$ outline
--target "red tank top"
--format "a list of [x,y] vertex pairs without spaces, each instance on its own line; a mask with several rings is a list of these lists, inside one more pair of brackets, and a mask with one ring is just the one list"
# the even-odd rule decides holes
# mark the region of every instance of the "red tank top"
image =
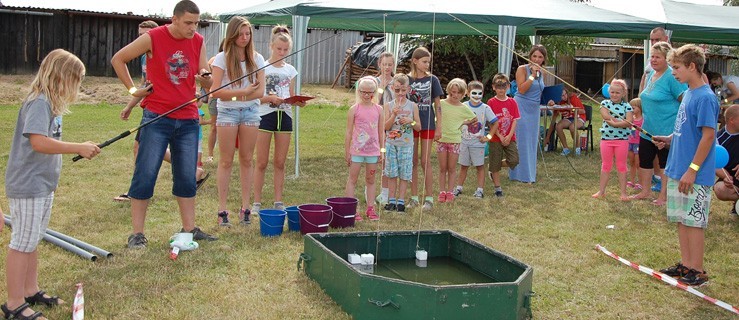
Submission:
[[[148,32],[152,42],[152,52],[151,57],[147,57],[147,78],[153,85],[153,92],[143,100],[142,106],[155,113],[162,114],[194,98],[196,89],[194,76],[198,73],[199,68],[201,48],[203,44],[203,37],[196,32],[192,39],[175,39],[169,32],[167,24],[153,29]],[[178,119],[198,119],[197,105],[194,101],[185,107],[168,115],[169,118]]]

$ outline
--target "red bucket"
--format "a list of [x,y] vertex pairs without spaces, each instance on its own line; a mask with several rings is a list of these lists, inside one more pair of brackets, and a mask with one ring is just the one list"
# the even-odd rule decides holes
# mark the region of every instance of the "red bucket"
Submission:
[[298,207],[300,219],[300,226],[301,234],[314,233],[323,233],[327,232],[333,216],[331,206],[320,204],[303,204]]
[[351,197],[334,197],[326,199],[327,204],[332,208],[333,219],[329,225],[333,228],[338,228],[355,227],[355,217],[357,213],[358,199]]

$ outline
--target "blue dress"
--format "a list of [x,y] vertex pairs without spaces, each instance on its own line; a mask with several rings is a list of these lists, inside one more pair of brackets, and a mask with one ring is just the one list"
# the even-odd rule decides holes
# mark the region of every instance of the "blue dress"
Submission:
[[[510,169],[509,175],[509,179],[524,182],[536,182],[537,151],[539,140],[540,102],[542,91],[545,86],[543,82],[543,77],[535,79],[529,89],[523,95],[519,90],[515,95],[514,99],[518,105],[520,116],[516,129],[516,136],[520,162],[514,169]],[[527,64],[526,69],[526,77],[528,78],[531,74],[531,70]]]

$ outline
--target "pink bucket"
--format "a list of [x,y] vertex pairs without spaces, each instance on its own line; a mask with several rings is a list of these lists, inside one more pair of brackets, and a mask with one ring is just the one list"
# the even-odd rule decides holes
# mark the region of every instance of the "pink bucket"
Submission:
[[332,209],[330,206],[321,204],[303,204],[298,207],[300,219],[300,226],[301,234],[314,233],[323,233],[327,232],[330,224],[333,217],[332,213]]
[[358,199],[350,197],[334,197],[326,199],[327,204],[332,208],[333,219],[329,225],[333,228],[338,228],[355,227],[355,217],[357,213]]

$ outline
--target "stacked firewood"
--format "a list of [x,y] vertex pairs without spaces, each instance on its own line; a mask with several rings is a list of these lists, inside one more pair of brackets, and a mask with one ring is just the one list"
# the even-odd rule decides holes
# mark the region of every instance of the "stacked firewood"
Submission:
[[[457,54],[445,55],[438,54],[432,64],[432,68],[431,72],[438,77],[443,87],[453,78],[461,78],[468,82],[475,79],[466,58],[462,55]],[[349,81],[345,82],[347,87],[351,87],[360,78],[364,76],[370,75],[374,76],[378,75],[378,69],[376,65],[365,67],[360,66],[354,63],[351,59],[351,51],[347,50],[347,57],[348,61],[345,70],[345,76]],[[469,58],[475,73],[476,79],[482,80],[483,64],[482,57],[470,55]],[[400,61],[396,72],[410,73],[410,59]],[[490,86],[486,85],[486,88]]]

